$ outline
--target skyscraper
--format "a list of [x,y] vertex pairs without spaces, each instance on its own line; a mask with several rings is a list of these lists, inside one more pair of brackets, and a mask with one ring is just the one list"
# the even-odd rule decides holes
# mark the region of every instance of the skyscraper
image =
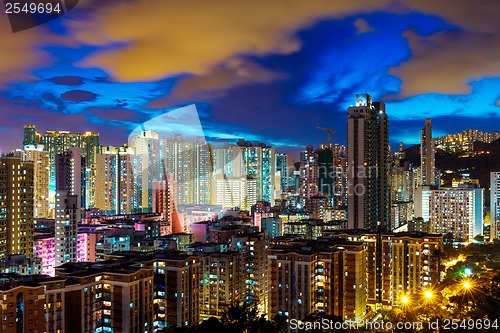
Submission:
[[289,160],[290,156],[286,154],[277,154],[276,157],[276,172],[279,172],[280,182],[281,193],[283,193],[287,191],[289,183],[288,182],[288,173],[289,167],[288,169]]
[[73,147],[68,149],[65,153],[56,155],[55,163],[56,167],[56,191],[66,191],[69,195],[73,195],[77,196],[77,203],[78,209],[85,208],[86,206],[85,202],[86,198],[86,184],[85,159],[81,154],[81,149],[77,147]]
[[276,154],[275,149],[265,144],[255,141],[251,142],[242,140],[240,139],[237,144],[241,147],[244,165],[247,176],[257,180],[257,200],[263,200],[274,204],[276,179]]
[[49,217],[49,188],[50,166],[50,160],[48,152],[44,151],[42,145],[26,145],[24,151],[24,161],[32,161],[34,166],[34,218],[44,218]]
[[420,176],[420,180],[418,185],[435,185],[435,149],[434,142],[432,138],[432,118],[426,118],[424,127],[421,131],[421,142],[420,151],[421,157]]
[[167,137],[162,141],[165,164],[165,171],[173,175],[173,179],[177,184],[177,201],[179,205],[194,204],[204,205],[209,204],[211,200],[210,195],[211,191],[212,173],[213,164],[211,150],[211,146],[205,143],[204,139],[200,137],[186,139],[180,134],[176,134],[175,136]]
[[33,258],[33,208],[34,204],[33,199],[34,195],[33,174],[33,162],[22,162],[20,158],[6,157],[0,158],[0,259],[10,254],[22,254],[29,258]]
[[[85,172],[92,172],[96,162],[95,157],[100,151],[99,134],[94,132],[78,133],[71,134],[67,131],[48,131],[43,134],[37,133],[34,125],[29,124],[24,127],[23,145],[34,145],[41,144],[49,154],[50,161],[49,196],[54,199],[56,188],[56,162],[55,164],[56,155],[66,153],[69,148],[76,147],[81,148],[81,154],[85,159]],[[93,193],[92,187],[95,183],[95,179],[88,177],[88,193]],[[92,200],[84,200],[92,204],[96,201]]]
[[77,225],[80,220],[81,212],[78,201],[79,199],[77,195],[69,195],[67,191],[56,191],[55,206],[55,267],[59,266],[67,262],[77,262]]
[[300,182],[299,187],[300,199],[303,205],[305,205],[305,201],[312,196],[317,195],[318,191],[318,185],[317,181],[318,169],[317,155],[314,151],[312,146],[306,146],[306,149],[300,153]]
[[491,172],[490,175],[490,239],[493,240],[499,237],[500,221],[500,172]]
[[177,197],[176,193],[177,187],[175,183],[171,174],[165,174],[165,180],[153,180],[152,205],[152,211],[156,213],[160,213],[162,217],[160,224],[160,235],[167,235],[171,233],[173,215],[176,208],[176,204],[175,201]]
[[159,137],[157,132],[147,130],[149,131],[141,131],[141,134],[133,137],[130,146],[134,148],[137,159],[137,169],[135,173],[139,179],[137,181],[140,185],[142,189],[142,195],[140,199],[140,206],[145,213],[152,208],[152,202],[151,202],[153,186],[153,180],[162,180],[162,163]]
[[377,230],[379,225],[387,227],[389,222],[389,165],[390,151],[388,141],[388,118],[385,112],[385,104],[381,102],[372,102],[371,96],[367,94],[357,94],[356,99],[356,105],[348,108],[348,122],[347,126],[348,146],[348,212],[349,228],[365,228],[371,230]]
[[142,196],[137,181],[138,177],[134,175],[137,170],[135,166],[136,157],[133,148],[129,147],[116,147],[110,146],[102,148],[102,153],[96,156],[97,161],[96,165],[97,169],[97,183],[96,196],[97,208],[109,214],[126,214],[138,211]]
[[318,150],[316,152],[318,175],[317,173],[318,190],[319,194],[325,196],[329,199],[329,205],[332,206],[334,205],[333,201],[335,186],[336,177],[336,173],[334,167],[334,154],[332,148],[327,146],[323,146]]
[[456,188],[439,188],[436,186],[418,186],[415,192],[415,218],[422,218],[424,223],[428,223],[430,227],[430,232],[444,235],[449,234],[457,242],[472,242],[475,236],[483,233],[483,189],[471,184],[463,184]]

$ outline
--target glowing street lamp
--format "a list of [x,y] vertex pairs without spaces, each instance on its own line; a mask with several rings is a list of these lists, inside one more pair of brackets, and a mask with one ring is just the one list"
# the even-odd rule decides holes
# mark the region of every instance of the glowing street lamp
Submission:
[[463,287],[466,289],[469,289],[471,287],[470,282],[466,281],[463,283]]
[[425,297],[430,300],[432,297],[433,296],[431,291],[426,291],[425,293]]
[[407,296],[403,296],[402,299],[402,303],[406,305],[409,301],[409,298]]

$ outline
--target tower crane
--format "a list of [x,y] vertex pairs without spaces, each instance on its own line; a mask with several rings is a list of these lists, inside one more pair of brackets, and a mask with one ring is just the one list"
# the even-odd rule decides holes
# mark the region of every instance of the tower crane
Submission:
[[331,134],[332,132],[336,132],[336,131],[332,129],[328,129],[323,127],[315,127],[318,129],[324,130],[328,132],[328,144],[330,147],[331,143]]

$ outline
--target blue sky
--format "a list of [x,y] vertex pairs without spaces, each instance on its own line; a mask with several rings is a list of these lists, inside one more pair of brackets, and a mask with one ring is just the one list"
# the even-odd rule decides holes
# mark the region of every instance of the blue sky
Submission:
[[118,1],[108,4],[86,0],[66,15],[47,24],[23,32],[11,33],[4,17],[0,18],[0,34],[4,42],[0,49],[3,61],[0,69],[0,150],[5,151],[21,147],[23,124],[32,123],[40,130],[100,131],[104,145],[119,145],[125,143],[130,132],[139,125],[177,107],[195,104],[204,133],[210,139],[235,139],[259,140],[276,146],[278,150],[295,153],[306,145],[326,142],[326,133],[315,128],[321,126],[335,129],[334,141],[346,142],[346,111],[357,93],[370,93],[375,100],[384,100],[390,122],[390,140],[393,145],[401,141],[410,144],[417,143],[424,118],[433,117],[434,136],[461,131],[470,127],[491,131],[500,129],[500,25],[496,16],[500,9],[499,1],[481,0],[481,4],[463,0],[445,0],[437,4],[428,0],[414,1],[354,0],[350,2],[318,0],[315,4],[294,0],[286,7],[260,0],[252,4],[217,0],[209,7],[199,0],[181,4],[168,1]]

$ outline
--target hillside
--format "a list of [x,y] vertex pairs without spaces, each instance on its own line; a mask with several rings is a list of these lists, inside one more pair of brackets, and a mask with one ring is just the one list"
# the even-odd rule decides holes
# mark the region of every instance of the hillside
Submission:
[[[496,171],[500,171],[500,139],[487,144],[488,143],[476,142],[474,145],[474,156],[468,157],[462,157],[458,154],[439,152],[436,155],[436,167],[442,171],[451,170],[455,172],[450,173],[446,173],[441,177],[444,181],[444,186],[451,186],[451,182],[453,178],[460,178],[462,173],[468,173],[472,179],[479,179],[480,186],[485,189],[485,204],[489,205],[490,172]],[[420,166],[420,161],[419,144],[405,149],[406,159],[415,166]]]

